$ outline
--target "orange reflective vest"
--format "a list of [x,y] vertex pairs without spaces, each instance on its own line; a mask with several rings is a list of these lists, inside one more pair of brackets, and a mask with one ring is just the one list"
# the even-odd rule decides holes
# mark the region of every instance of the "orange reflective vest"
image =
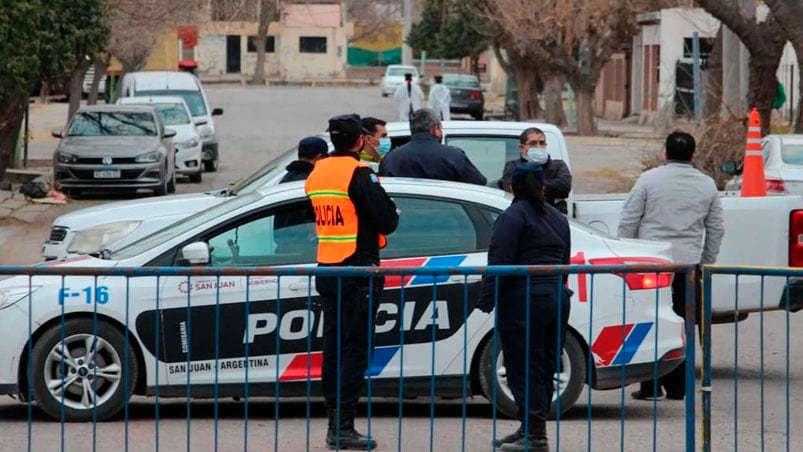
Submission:
[[[363,165],[355,158],[348,156],[333,156],[316,162],[314,169],[305,182],[305,190],[312,203],[316,217],[316,231],[318,239],[317,262],[324,264],[336,264],[344,261],[355,253],[357,246],[358,218],[355,207],[348,194],[349,187],[354,171]],[[385,237],[379,234],[379,248],[385,247],[386,242]]]

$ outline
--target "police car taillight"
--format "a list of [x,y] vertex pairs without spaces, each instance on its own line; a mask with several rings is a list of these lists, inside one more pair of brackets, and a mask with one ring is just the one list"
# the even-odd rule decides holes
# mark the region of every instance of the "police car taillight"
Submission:
[[788,267],[803,267],[803,210],[795,210],[790,213],[789,242],[789,246]]
[[[662,273],[616,273],[616,276],[623,277],[627,285],[630,290],[641,290],[662,288],[671,286],[674,275],[673,273]],[[600,258],[596,259],[590,259],[589,263],[593,265],[616,265],[639,264],[669,264],[670,262],[663,259],[653,258]]]

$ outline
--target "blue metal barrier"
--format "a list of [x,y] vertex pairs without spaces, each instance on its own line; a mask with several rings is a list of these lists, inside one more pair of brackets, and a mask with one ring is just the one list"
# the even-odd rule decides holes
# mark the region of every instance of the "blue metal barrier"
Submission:
[[[803,434],[790,428],[793,412],[800,412],[799,404],[793,411],[789,400],[800,400],[797,394],[793,395],[791,389],[792,384],[791,365],[799,363],[800,353],[792,355],[791,329],[791,314],[800,309],[801,295],[799,282],[803,276],[803,269],[709,265],[703,267],[704,309],[703,313],[702,346],[703,350],[701,427],[702,431],[702,450],[707,452],[713,449],[742,450],[790,450],[791,445],[799,442]],[[733,285],[736,313],[729,313],[733,322],[733,334],[729,338],[722,327],[712,338],[711,326],[716,317],[715,290],[725,288]],[[715,386],[712,356],[713,342],[725,342],[732,338],[733,357],[732,378],[718,377]],[[748,360],[754,352],[750,347],[758,342],[758,389],[750,375],[756,373]],[[769,364],[766,349],[776,351],[769,356],[779,356],[777,346],[783,347],[782,364],[776,362],[774,367]],[[714,396],[728,407],[727,415],[715,416],[723,413],[711,404]],[[778,391],[778,384],[767,387],[768,378],[777,380],[780,372],[783,377],[783,392]],[[718,443],[712,440],[712,418],[716,418],[721,431],[717,433]],[[783,400],[782,416],[776,415],[776,404],[768,401],[768,394],[774,401]],[[748,403],[745,410],[739,398],[755,397],[758,393],[758,402]],[[727,362],[726,349],[716,355],[719,366]],[[774,425],[767,429],[768,409],[775,420]],[[757,306],[779,311],[766,313]],[[727,427],[728,415],[732,416],[732,426]],[[758,433],[749,430],[758,423]],[[780,299],[768,299],[769,294],[777,295]],[[733,387],[732,394],[726,393],[730,383]],[[758,340],[751,336],[758,328]],[[794,320],[798,328],[801,324],[799,317]],[[748,427],[746,432],[740,431],[740,426]],[[759,411],[757,419],[753,419],[755,411]],[[758,326],[754,324],[758,315]]]
[[[494,409],[486,409],[470,400],[473,395],[485,395],[503,413],[512,413],[498,334],[498,318],[472,311],[478,295],[477,275],[493,277],[495,305],[499,305],[502,278],[574,275],[582,286],[574,296],[567,340],[556,337],[555,434],[548,433],[551,450],[592,450],[593,436],[602,437],[603,449],[635,450],[666,448],[657,426],[666,424],[663,439],[681,424],[685,430],[685,451],[695,450],[695,403],[694,344],[696,302],[693,269],[687,265],[607,265],[468,267],[409,267],[152,268],[0,267],[0,275],[26,275],[27,313],[0,288],[0,326],[8,328],[10,313],[26,320],[24,344],[0,351],[0,388],[25,382],[15,390],[27,396],[58,394],[61,400],[58,409],[60,451],[81,447],[70,434],[75,420],[91,422],[91,450],[104,449],[109,438],[125,450],[195,450],[263,450],[269,441],[277,451],[324,447],[325,429],[317,430],[314,411],[321,411],[319,334],[322,314],[317,313],[314,276],[337,277],[340,288],[344,277],[368,277],[368,333],[379,327],[390,339],[377,340],[380,333],[369,334],[364,408],[365,434],[379,438],[381,451],[393,444],[381,398],[398,398],[395,450],[494,450],[492,442],[514,425]],[[625,386],[650,375],[657,378],[686,357],[686,400],[683,411],[632,401],[625,394]],[[686,274],[686,322],[671,313],[670,273]],[[278,400],[304,396],[302,440],[291,442],[280,430],[293,427],[292,406]],[[40,450],[38,430],[47,430],[51,424],[27,404],[27,450]],[[443,409],[437,397],[460,398],[460,425],[442,433]],[[585,374],[575,397],[587,390],[587,407],[567,411],[576,400],[563,400],[574,372]],[[409,396],[428,397],[428,429],[407,414],[416,408],[405,402]],[[4,381],[4,354],[10,364],[25,359],[24,380]],[[645,428],[648,417],[653,431],[648,444],[626,434],[626,418],[634,430]],[[111,410],[104,390],[115,385],[122,385],[119,410]],[[380,276],[398,283],[375,301],[373,289]],[[221,400],[228,397],[243,398],[242,414],[233,416]],[[618,402],[602,394],[594,399],[586,384],[602,389],[619,389]],[[618,441],[594,428],[597,423],[608,426],[618,420]],[[524,369],[530,365],[530,322],[526,319]],[[192,417],[195,409],[209,405],[192,399],[210,397],[212,414]],[[256,397],[273,397],[272,414],[254,405]],[[142,400],[128,401],[131,392],[153,396],[153,406],[144,408]],[[431,288],[424,303],[406,299],[414,286],[417,293]],[[71,375],[80,375],[83,393],[69,393]],[[413,338],[428,333],[428,358]],[[629,275],[643,275],[644,288],[632,289]],[[51,367],[41,366],[33,358],[59,356]],[[147,439],[140,420],[152,416],[152,431]],[[708,385],[703,381],[703,403],[710,402],[710,361]],[[91,330],[80,334],[80,319],[91,319]],[[50,351],[46,348],[51,328],[59,329]],[[275,310],[268,309],[267,302],[266,293],[275,294]],[[391,315],[398,315],[398,332],[387,324]],[[47,370],[52,387],[36,381]],[[169,399],[183,396],[180,413]],[[618,415],[605,414],[610,403],[616,403]],[[120,434],[113,433],[115,421],[125,422]],[[564,347],[583,352],[579,362]],[[525,400],[530,400],[529,379],[525,383]],[[67,405],[82,405],[88,416]],[[56,310],[49,293],[59,294]],[[43,412],[48,412],[47,401],[38,400]],[[459,326],[451,328],[451,318],[459,318]],[[567,382],[562,381],[564,366],[568,365]],[[211,323],[198,322],[202,315],[208,315]],[[242,334],[231,326],[243,322]],[[233,418],[243,421],[241,430],[234,425]],[[338,368],[343,349],[338,343]],[[245,288],[233,295],[241,280]],[[444,321],[451,330],[441,334]],[[240,348],[232,357],[231,344]],[[658,413],[669,410],[668,419]]]

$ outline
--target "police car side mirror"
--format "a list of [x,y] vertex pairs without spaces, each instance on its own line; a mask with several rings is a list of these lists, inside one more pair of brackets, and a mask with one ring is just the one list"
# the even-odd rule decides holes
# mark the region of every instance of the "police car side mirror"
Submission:
[[204,242],[194,242],[183,247],[181,251],[181,255],[177,260],[177,265],[182,266],[199,266],[208,265],[210,262],[210,250],[208,244]]

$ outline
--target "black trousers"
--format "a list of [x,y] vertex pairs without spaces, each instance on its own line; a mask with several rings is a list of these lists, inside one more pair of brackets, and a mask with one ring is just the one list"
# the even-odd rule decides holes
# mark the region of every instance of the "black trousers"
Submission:
[[[529,324],[527,328],[526,308],[521,294],[500,300],[498,326],[508,384],[518,408],[518,418],[523,422],[527,419],[530,423],[547,419],[554,391],[554,375],[557,369],[558,351],[558,341],[562,345],[564,341],[570,313],[570,299],[565,293],[558,296],[559,283],[546,283],[542,285],[534,285],[531,290]],[[529,334],[529,356],[527,352],[527,334]],[[560,308],[560,319],[557,317]]]
[[[668,374],[662,377],[657,381],[660,395],[660,387],[663,387],[668,396],[676,399],[683,398],[685,393],[685,359],[680,365]],[[686,273],[681,272],[675,273],[672,285],[672,291],[673,311],[678,315],[685,318],[686,295]],[[696,303],[696,314],[695,322],[699,328],[702,309],[702,276],[698,266],[695,272],[694,279]],[[655,393],[656,389],[656,381],[651,379],[641,382],[641,390],[642,394],[650,395]],[[694,341],[694,337],[685,339],[688,341]]]
[[[336,409],[339,397],[341,411],[354,411],[363,389],[368,362],[368,354],[373,352],[375,324],[375,319],[384,282],[383,278],[373,278],[373,296],[369,304],[370,284],[368,278],[341,277],[316,277],[316,288],[321,296],[321,303],[324,315],[323,344],[322,387],[327,408]],[[369,350],[369,336],[371,340],[371,347]],[[340,294],[338,298],[338,287]]]

